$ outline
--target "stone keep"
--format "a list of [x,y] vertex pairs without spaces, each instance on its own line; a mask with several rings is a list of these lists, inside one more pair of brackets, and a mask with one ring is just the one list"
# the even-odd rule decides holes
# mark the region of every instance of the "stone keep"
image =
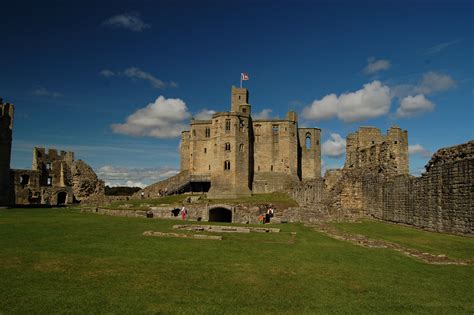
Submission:
[[8,103],[4,103],[2,99],[0,99],[0,206],[10,204],[10,191],[11,193],[10,184],[10,163],[11,155],[12,135],[14,115],[14,106]]
[[220,112],[213,115],[211,120],[191,120],[190,131],[183,131],[181,139],[181,172],[189,172],[191,182],[210,182],[210,189],[207,195],[211,198],[233,198],[251,195],[253,193],[261,193],[286,190],[296,182],[321,177],[321,167],[320,128],[298,128],[296,112],[288,112],[286,119],[252,119],[248,89],[232,87],[231,96],[231,110],[227,112]]

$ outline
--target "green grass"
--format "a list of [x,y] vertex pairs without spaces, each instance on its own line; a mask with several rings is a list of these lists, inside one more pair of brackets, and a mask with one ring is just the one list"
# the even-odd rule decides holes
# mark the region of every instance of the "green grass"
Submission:
[[452,258],[474,260],[474,238],[470,237],[463,237],[426,231],[399,225],[374,221],[363,221],[359,223],[333,223],[336,227],[350,233],[364,235],[370,238],[377,239],[381,239],[433,254],[444,254]]
[[123,201],[118,201],[111,203],[111,205],[104,207],[111,209],[124,208],[132,210],[147,210],[150,206],[169,205],[178,205],[184,202],[188,197],[195,196],[201,196],[201,199],[196,202],[198,203],[221,204],[248,204],[252,205],[257,204],[273,204],[279,209],[285,209],[289,207],[298,206],[296,202],[286,194],[282,193],[270,193],[266,194],[256,194],[249,197],[245,197],[237,199],[207,199],[205,195],[198,194],[192,195],[187,194],[166,196],[154,199],[139,199]]
[[[283,230],[281,234],[223,234],[224,241],[147,237],[141,235],[146,230],[169,231],[177,221],[139,218],[127,218],[87,214],[65,209],[11,209],[0,211],[0,314],[37,314],[66,313],[83,314],[106,313],[121,314],[142,313],[183,314],[303,314],[330,313],[387,314],[410,313],[441,314],[472,314],[474,310],[472,295],[474,287],[474,266],[428,265],[388,249],[370,249],[335,240],[300,225],[292,224],[277,225]],[[297,232],[296,243],[288,244],[290,232]],[[472,248],[472,239],[468,239],[465,247]]]

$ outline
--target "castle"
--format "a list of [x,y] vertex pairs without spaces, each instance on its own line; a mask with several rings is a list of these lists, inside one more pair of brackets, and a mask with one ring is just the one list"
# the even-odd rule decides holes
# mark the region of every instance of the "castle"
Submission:
[[181,172],[187,173],[194,186],[208,192],[208,198],[235,198],[260,193],[287,190],[294,182],[321,177],[321,153],[320,136],[321,130],[317,128],[299,128],[296,112],[289,111],[285,119],[252,119],[248,89],[232,87],[231,94],[231,108],[229,112],[223,112],[215,113],[210,120],[191,120],[190,131],[183,131],[181,139]]

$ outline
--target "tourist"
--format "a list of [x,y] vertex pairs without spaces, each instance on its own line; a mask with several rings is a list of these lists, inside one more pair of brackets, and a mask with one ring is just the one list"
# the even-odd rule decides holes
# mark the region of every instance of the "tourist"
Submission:
[[270,208],[268,209],[267,210],[265,214],[265,223],[270,223]]
[[181,212],[182,220],[186,220],[187,214],[187,209],[183,206],[181,210]]
[[263,213],[260,213],[259,217],[258,215],[258,224],[264,224],[264,217]]

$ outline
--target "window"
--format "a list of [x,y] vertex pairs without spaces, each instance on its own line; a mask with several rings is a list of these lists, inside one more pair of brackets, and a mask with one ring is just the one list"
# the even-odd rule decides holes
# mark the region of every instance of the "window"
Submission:
[[231,149],[231,147],[230,143],[225,143],[225,151],[230,151]]
[[224,163],[224,170],[230,170],[230,161],[226,160]]
[[231,127],[231,121],[230,119],[226,119],[225,124],[225,129],[226,131],[230,131]]
[[245,113],[247,112],[245,111],[247,111],[245,107],[243,109],[242,107],[242,112]]
[[210,128],[206,128],[205,131],[205,137],[208,138],[210,137]]
[[278,134],[279,130],[279,126],[277,125],[272,125],[272,131],[275,135],[275,133]]
[[260,166],[258,166],[258,171],[260,171]]
[[207,148],[204,148],[204,152],[206,155],[207,151]]
[[239,151],[242,152],[244,148],[244,144],[240,144],[239,147]]
[[271,170],[273,173],[273,165],[271,165]]
[[316,145],[319,145],[320,144],[319,140],[316,140]]
[[193,134],[191,135],[196,136],[196,132],[193,128],[192,133]]
[[211,165],[208,166],[209,170],[211,170]]
[[20,183],[22,186],[23,187],[24,187],[29,184],[29,175],[28,175],[24,174],[26,175],[21,175],[20,179]]
[[394,144],[397,144],[397,141],[394,141]]
[[51,164],[49,161],[46,165],[46,169],[49,170],[51,170]]
[[52,186],[52,177],[48,177],[47,180],[47,186]]
[[375,141],[372,141],[372,144],[375,144]]
[[306,135],[305,143],[305,147],[306,149],[310,149],[311,145],[311,136],[308,132]]

